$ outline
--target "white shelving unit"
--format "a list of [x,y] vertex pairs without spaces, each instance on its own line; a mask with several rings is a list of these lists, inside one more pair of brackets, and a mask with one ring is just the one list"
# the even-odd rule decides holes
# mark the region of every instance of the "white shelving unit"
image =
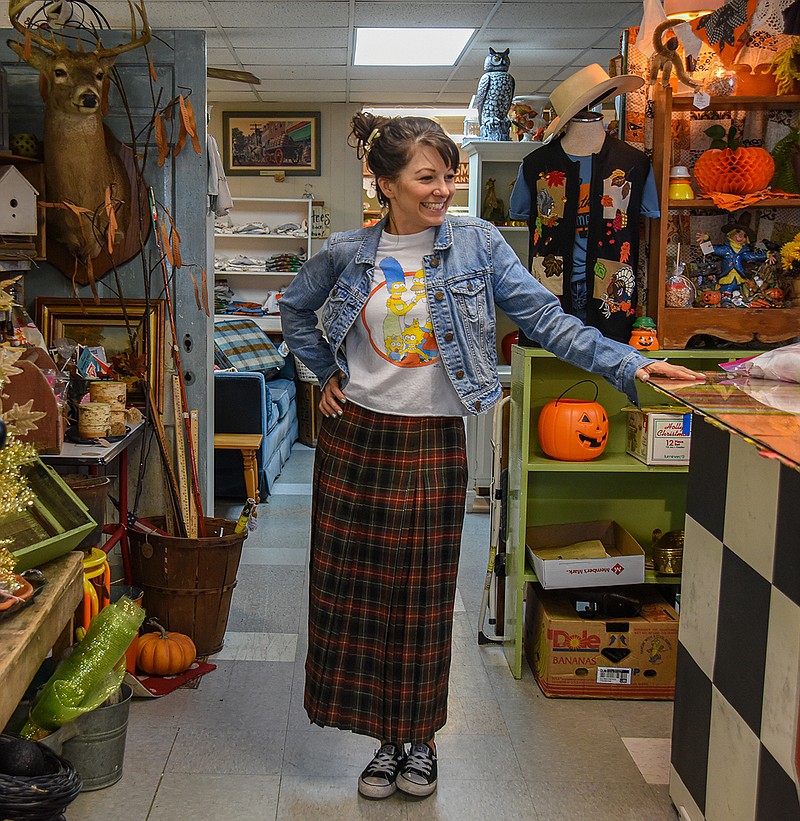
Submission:
[[[233,226],[242,226],[251,223],[262,223],[269,227],[270,233],[240,233],[214,232],[214,259],[222,257],[230,259],[240,255],[255,258],[264,259],[280,253],[305,253],[307,259],[311,256],[312,200],[304,198],[234,198],[234,207],[227,218]],[[277,290],[288,285],[294,276],[293,272],[262,270],[244,271],[236,269],[219,269],[215,268],[214,275],[215,281],[226,279],[238,300],[263,303],[268,292]],[[281,327],[279,315],[257,316],[248,316],[265,330],[280,333]],[[293,223],[306,226],[302,236],[278,232],[278,227]],[[245,315],[231,314],[216,314],[215,320]]]
[[[539,147],[542,143],[469,140],[462,143],[462,151],[469,159],[469,190],[468,211],[471,216],[481,216],[482,207],[486,194],[486,181],[490,178],[495,179],[496,196],[503,201],[507,213],[509,206],[510,192],[524,157]],[[493,456],[491,447],[492,417],[490,413],[475,417],[467,417],[466,425],[469,478],[469,487],[483,494],[487,492],[490,485]],[[498,226],[501,233],[523,263],[527,266],[528,238],[528,226]],[[505,335],[517,328],[499,308],[497,315],[497,333],[498,357],[501,382],[507,389],[510,378],[510,363],[505,363],[500,346]]]

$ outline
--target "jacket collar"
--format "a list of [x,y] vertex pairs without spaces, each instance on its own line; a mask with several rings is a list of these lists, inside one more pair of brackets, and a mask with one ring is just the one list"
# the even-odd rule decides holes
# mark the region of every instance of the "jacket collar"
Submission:
[[[378,223],[365,229],[363,238],[356,253],[355,262],[374,265],[378,246],[380,241],[381,235],[388,221],[388,215],[382,218]],[[434,250],[438,251],[451,247],[453,243],[453,228],[451,218],[446,216],[444,223],[437,230],[434,242]]]

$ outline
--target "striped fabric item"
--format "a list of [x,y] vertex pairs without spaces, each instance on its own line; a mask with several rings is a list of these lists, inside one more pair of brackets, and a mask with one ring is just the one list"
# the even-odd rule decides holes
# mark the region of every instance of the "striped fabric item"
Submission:
[[267,378],[275,374],[284,364],[284,359],[267,335],[252,319],[231,319],[214,322],[214,353],[215,365],[224,370],[233,369],[240,371],[253,371],[262,372]]
[[315,459],[310,568],[309,638],[306,665],[305,706],[311,721],[384,740],[419,743],[429,740],[446,722],[453,612],[467,479],[463,420],[459,417],[411,417],[382,415],[348,403],[341,417],[323,419]]

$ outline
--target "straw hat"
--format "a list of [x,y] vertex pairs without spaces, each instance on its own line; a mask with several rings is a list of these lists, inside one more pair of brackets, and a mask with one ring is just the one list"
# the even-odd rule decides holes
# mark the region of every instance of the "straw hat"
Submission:
[[644,79],[635,75],[623,75],[611,78],[599,64],[591,64],[579,70],[561,83],[550,95],[550,101],[557,115],[550,123],[544,133],[544,141],[548,140],[563,130],[571,119],[582,110],[595,105],[609,98],[638,89],[644,84]]

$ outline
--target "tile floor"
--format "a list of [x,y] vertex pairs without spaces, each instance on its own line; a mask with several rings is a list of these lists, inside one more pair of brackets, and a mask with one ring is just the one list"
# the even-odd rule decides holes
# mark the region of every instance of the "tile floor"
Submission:
[[[305,573],[309,527],[312,450],[297,445],[268,503],[259,506],[260,527],[244,548],[224,649],[213,658],[218,668],[203,678],[198,689],[181,689],[159,700],[134,701],[131,708],[123,779],[110,788],[80,795],[68,810],[67,821],[181,821],[200,818],[230,821],[273,819],[344,821],[348,819],[524,819],[528,821],[676,821],[666,786],[672,703],[545,699],[527,667],[522,681],[514,681],[498,647],[478,647],[475,637],[487,557],[489,517],[484,514],[467,514],[456,605],[449,720],[439,737],[440,775],[438,791],[426,800],[410,799],[399,792],[385,801],[370,801],[357,795],[356,778],[374,751],[371,739],[310,725],[302,708],[303,664],[306,641]],[[216,514],[236,518],[237,507],[218,504]]]

